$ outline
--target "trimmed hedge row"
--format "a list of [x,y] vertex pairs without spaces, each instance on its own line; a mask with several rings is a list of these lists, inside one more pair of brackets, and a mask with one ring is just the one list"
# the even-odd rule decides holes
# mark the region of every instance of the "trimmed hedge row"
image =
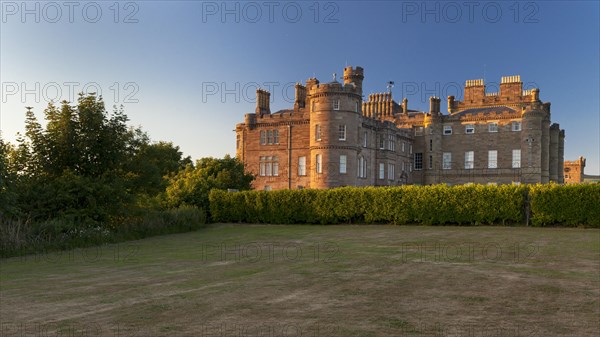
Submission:
[[554,225],[571,226],[584,225],[592,227],[600,228],[600,184],[581,184],[567,185],[546,184],[542,185],[533,185],[529,187],[530,203],[532,215],[531,221],[533,225],[539,226]]
[[523,186],[505,185],[501,186],[467,185],[449,187],[444,185],[429,186],[367,187],[347,187],[323,190],[301,190],[249,191],[230,193],[220,190],[212,190],[209,197],[212,220],[218,222],[236,222],[286,224],[301,223],[315,224],[352,223],[379,223],[439,225],[448,224],[470,225],[487,224],[518,224],[523,222],[525,217],[525,197],[527,188]]

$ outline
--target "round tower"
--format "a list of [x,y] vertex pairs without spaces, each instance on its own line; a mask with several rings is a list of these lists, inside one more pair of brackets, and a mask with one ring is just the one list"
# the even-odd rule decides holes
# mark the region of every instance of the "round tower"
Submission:
[[[343,85],[336,81],[313,86],[309,89],[310,113],[310,150],[311,188],[327,188],[351,185],[355,185],[357,177],[357,156],[359,140],[360,115],[362,99],[361,94],[362,76],[362,67],[359,74],[349,74],[349,80],[351,77],[355,86]],[[346,69],[344,79],[346,83]]]

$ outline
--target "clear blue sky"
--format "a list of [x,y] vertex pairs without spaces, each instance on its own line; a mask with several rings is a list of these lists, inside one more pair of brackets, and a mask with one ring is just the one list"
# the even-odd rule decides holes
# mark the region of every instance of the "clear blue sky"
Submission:
[[[172,141],[194,158],[234,154],[235,138],[233,130],[245,113],[253,112],[256,85],[273,88],[272,111],[292,106],[293,89],[288,84],[314,76],[329,82],[334,71],[340,75],[345,64],[365,67],[365,94],[386,91],[386,81],[395,80],[393,92],[395,100],[409,98],[409,108],[427,110],[429,96],[462,95],[455,90],[463,85],[465,80],[482,78],[497,85],[502,75],[520,75],[527,88],[539,87],[541,99],[552,103],[552,120],[566,130],[565,159],[574,159],[581,155],[588,157],[586,174],[600,174],[600,138],[600,7],[598,1],[466,2],[378,1],[286,2],[254,2],[146,1],[120,2],[118,7],[111,1],[62,3],[27,2],[24,9],[20,2],[2,1],[0,34],[2,95],[0,122],[3,137],[14,142],[16,132],[23,130],[25,106],[33,106],[40,119],[50,98],[69,99],[70,93],[81,91],[86,84],[97,83],[108,105],[123,103],[133,125],[141,125],[154,140]],[[88,84],[88,91],[98,91]]]

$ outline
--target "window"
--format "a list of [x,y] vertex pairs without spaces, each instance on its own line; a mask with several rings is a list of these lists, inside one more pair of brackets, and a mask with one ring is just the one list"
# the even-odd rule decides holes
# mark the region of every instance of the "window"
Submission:
[[414,156],[414,169],[417,170],[422,170],[423,168],[423,153],[415,153]]
[[452,133],[452,126],[450,125],[447,125],[443,126],[443,134],[446,135],[451,135]]
[[333,103],[333,110],[339,110],[340,108],[340,101],[338,100],[334,100]]
[[363,135],[363,147],[365,147],[365,149],[368,145],[368,133],[366,130]]
[[366,160],[362,156],[358,158],[358,165],[357,176],[360,178],[366,178]]
[[314,101],[311,101],[311,111],[314,112],[316,111],[316,101],[312,100]]
[[260,144],[262,145],[266,145],[279,144],[279,137],[278,130],[262,130],[264,131],[260,131]]
[[396,138],[394,134],[389,134],[388,137],[388,146],[389,150],[394,151],[395,151]]
[[278,157],[274,156],[275,157],[267,156],[269,157],[261,156],[259,159],[259,175],[262,176],[278,176]]
[[514,121],[512,122],[512,126],[511,130],[514,131],[521,131],[521,122],[519,121]]
[[316,124],[318,125],[315,125],[315,140],[317,141],[321,141],[321,129],[320,125]]
[[340,155],[339,173],[344,174],[347,172],[347,156],[345,155]]
[[379,166],[379,179],[385,179],[385,165],[384,163],[380,163]]
[[385,136],[384,134],[380,134],[379,137],[379,149],[383,150],[384,148],[385,150]]
[[239,134],[237,135],[236,136],[236,149],[239,149],[240,145],[240,140],[241,138]]
[[489,123],[488,126],[488,132],[498,132],[498,124],[496,123]]
[[415,136],[422,136],[423,134],[423,130],[425,129],[421,126],[417,126],[419,127],[415,127]]
[[360,102],[356,102],[355,108],[355,112],[359,112],[360,108]]
[[521,150],[519,149],[513,149],[512,152],[512,168],[520,168],[521,166]]
[[322,172],[322,156],[319,154],[316,155],[315,165],[316,173],[321,174]]
[[429,150],[430,152],[433,151],[433,140],[430,139],[429,142]]
[[413,152],[413,150],[412,143],[409,147],[409,154],[412,154]]
[[467,124],[465,128],[465,133],[467,134],[471,134],[475,133],[475,128],[474,124]]
[[449,152],[444,152],[443,155],[443,169],[446,170],[451,169],[452,154]]
[[488,153],[488,168],[496,169],[497,167],[497,150],[489,150]]
[[474,167],[474,152],[472,151],[468,151],[466,152],[465,153],[465,169],[473,169]]
[[266,131],[260,131],[260,143],[261,145],[265,145],[266,143]]
[[402,152],[405,152],[405,142],[402,142]]
[[346,139],[346,125],[339,125],[339,132],[338,139],[341,141],[345,141]]
[[274,176],[278,176],[278,157],[273,157],[272,166],[272,175]]
[[433,156],[431,155],[429,155],[429,160],[428,165],[429,169],[433,169]]
[[266,157],[260,157],[259,160],[260,166],[259,171],[259,175],[261,176],[265,176],[266,174]]
[[388,164],[388,180],[394,180],[395,178],[395,165],[393,164]]
[[304,156],[298,158],[298,175],[301,176],[306,176],[306,157]]

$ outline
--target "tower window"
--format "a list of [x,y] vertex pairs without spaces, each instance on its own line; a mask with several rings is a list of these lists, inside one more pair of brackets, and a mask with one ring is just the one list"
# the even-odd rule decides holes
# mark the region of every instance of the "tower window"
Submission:
[[317,154],[315,159],[315,165],[316,173],[321,174],[322,172],[322,158],[321,154]]
[[315,140],[317,141],[321,141],[321,128],[319,124],[318,124],[316,125],[315,126]]
[[333,110],[340,110],[340,101],[338,100],[334,100],[333,103]]
[[345,174],[347,171],[347,156],[345,155],[340,155],[339,171],[341,174]]
[[345,141],[346,139],[346,125],[339,125],[339,132],[338,139],[341,141]]

